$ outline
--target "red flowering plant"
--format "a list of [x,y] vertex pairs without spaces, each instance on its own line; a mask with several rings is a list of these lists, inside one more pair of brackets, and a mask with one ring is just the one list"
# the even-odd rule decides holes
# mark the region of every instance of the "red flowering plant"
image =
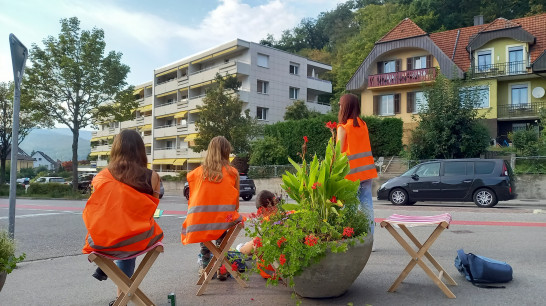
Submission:
[[254,255],[263,267],[270,266],[274,268],[276,277],[268,278],[268,283],[278,284],[279,279],[293,287],[293,277],[299,274],[307,267],[318,261],[328,252],[344,252],[357,241],[362,241],[369,231],[368,218],[365,213],[358,209],[359,201],[357,194],[360,183],[344,179],[350,170],[348,159],[335,140],[337,124],[329,121],[325,126],[330,129],[332,135],[327,145],[324,160],[319,160],[315,154],[310,162],[306,162],[306,153],[308,138],[304,137],[301,155],[303,163],[299,164],[288,158],[295,169],[294,173],[287,172],[283,176],[281,186],[291,199],[286,203],[281,203],[275,211],[265,217],[259,214],[247,221],[254,226],[246,226],[247,235],[253,237],[256,250]]

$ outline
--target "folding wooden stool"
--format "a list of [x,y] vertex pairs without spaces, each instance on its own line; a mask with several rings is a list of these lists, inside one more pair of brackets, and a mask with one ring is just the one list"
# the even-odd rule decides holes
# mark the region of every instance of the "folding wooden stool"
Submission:
[[164,248],[162,242],[158,242],[145,250],[137,254],[123,259],[130,259],[143,254],[146,254],[133,275],[130,279],[113,261],[122,259],[98,252],[93,252],[88,256],[88,260],[97,264],[110,279],[115,283],[122,293],[115,301],[114,306],[125,305],[130,301],[132,301],[138,305],[155,305],[138,287],[146,275],[159,254],[163,252]]
[[201,285],[196,295],[199,296],[203,294],[209,282],[222,264],[225,264],[226,269],[231,275],[244,289],[248,286],[241,278],[238,271],[233,270],[227,257],[227,253],[239,233],[243,227],[243,223],[237,223],[236,225],[227,230],[226,234],[219,247],[218,247],[211,241],[204,242],[204,245],[210,250],[213,255],[203,274],[200,277],[196,285]]
[[[381,227],[385,227],[404,249],[409,253],[412,258],[408,264],[389,289],[388,292],[394,292],[398,286],[407,276],[417,263],[433,281],[444,293],[448,298],[455,298],[455,296],[448,288],[442,280],[443,277],[450,285],[458,285],[445,270],[434,258],[428,251],[428,250],[444,229],[448,228],[452,219],[449,213],[433,216],[410,216],[394,214],[381,222]],[[408,227],[419,226],[425,225],[437,225],[435,229],[423,245],[417,238],[409,231]],[[412,248],[396,230],[395,226],[399,227],[417,247],[417,252]],[[423,260],[423,256],[427,258],[438,271],[440,273],[437,275],[431,270]]]

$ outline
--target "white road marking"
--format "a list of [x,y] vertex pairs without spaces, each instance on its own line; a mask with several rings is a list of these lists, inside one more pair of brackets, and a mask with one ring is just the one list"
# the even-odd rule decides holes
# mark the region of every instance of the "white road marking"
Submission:
[[[22,218],[37,217],[41,216],[56,215],[64,214],[66,212],[57,212],[53,213],[46,213],[36,214],[20,215],[16,215],[15,218]],[[8,219],[10,217],[0,217],[0,220],[4,219]]]

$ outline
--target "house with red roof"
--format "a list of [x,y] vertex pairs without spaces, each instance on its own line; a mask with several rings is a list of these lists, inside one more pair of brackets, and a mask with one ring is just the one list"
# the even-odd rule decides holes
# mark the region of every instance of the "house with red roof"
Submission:
[[476,103],[480,113],[485,115],[485,122],[492,138],[505,137],[511,131],[529,128],[536,125],[540,109],[546,106],[546,13],[533,16],[510,20],[499,18],[487,24],[483,24],[483,17],[479,16],[475,17],[473,26],[435,33],[426,33],[410,19],[406,18],[380,39],[346,85],[346,89],[361,96],[361,109],[363,115],[373,115],[385,117],[398,117],[404,121],[404,143],[408,143],[411,132],[417,124],[414,118],[426,103],[426,99],[423,93],[423,86],[432,84],[440,72],[449,79],[458,78],[472,79],[475,85],[471,89],[477,91],[479,99]]

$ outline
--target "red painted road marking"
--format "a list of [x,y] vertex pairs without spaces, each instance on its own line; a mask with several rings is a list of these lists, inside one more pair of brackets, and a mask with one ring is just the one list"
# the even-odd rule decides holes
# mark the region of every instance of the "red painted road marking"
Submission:
[[[491,221],[476,221],[454,220],[449,224],[458,225],[468,225],[491,226],[502,226],[525,227],[546,227],[546,222],[525,222]],[[27,209],[46,210],[74,211],[83,211],[83,208],[77,207],[50,206],[44,205],[39,205],[17,204],[17,208]],[[188,211],[165,210],[163,214],[174,215],[186,215]],[[386,219],[382,218],[375,218],[375,222],[378,223]],[[249,217],[250,213],[241,213],[242,216]],[[0,204],[0,207],[6,208],[10,205]]]
[[[530,227],[546,227],[546,223],[542,222],[516,222],[494,221],[463,221],[453,220],[455,221],[451,221],[450,226],[451,224],[458,225],[472,225],[495,226],[509,226]],[[378,223],[386,219],[382,218],[375,218],[375,222]]]

